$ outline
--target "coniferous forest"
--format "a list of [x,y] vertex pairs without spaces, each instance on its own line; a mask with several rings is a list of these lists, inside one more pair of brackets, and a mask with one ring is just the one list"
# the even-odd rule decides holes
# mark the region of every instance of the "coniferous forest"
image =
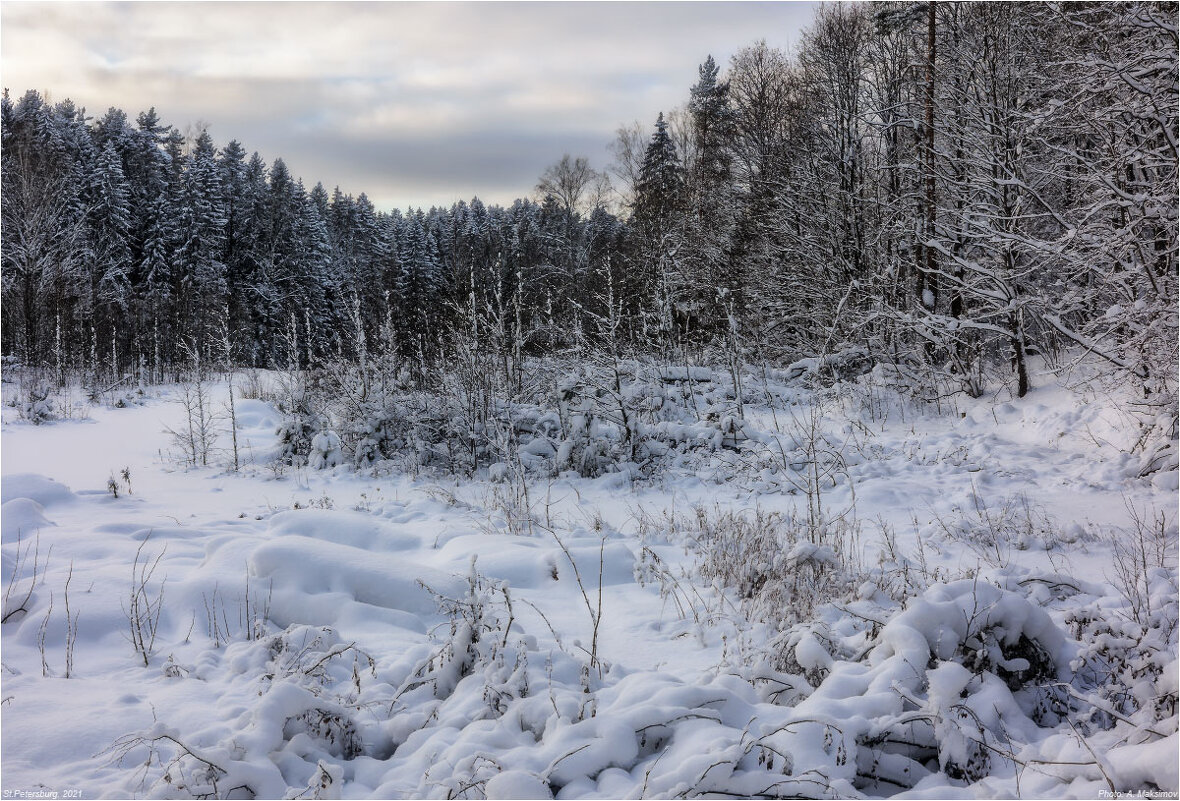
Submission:
[[[1175,798],[1180,789],[1180,545],[1178,16],[1176,3],[823,2],[788,50],[757,40],[724,59],[693,53],[679,104],[617,127],[607,164],[559,149],[514,203],[382,210],[359,187],[307,186],[279,154],[144,109],[85,109],[47,90],[4,95],[0,107],[2,483],[3,797],[345,798]],[[535,24],[543,3],[506,6]],[[382,46],[431,36],[397,29]],[[482,17],[466,4],[439,4],[447,12]],[[699,4],[654,5],[692,17]]]
[[1001,381],[1023,396],[1029,385],[1027,358],[1082,347],[1140,386],[1146,402],[1166,409],[1175,402],[1177,263],[1176,29],[1171,5],[881,5],[823,6],[792,56],[759,41],[721,65],[705,58],[679,109],[654,110],[650,126],[620,128],[615,163],[600,174],[582,158],[563,157],[541,176],[535,198],[493,208],[476,199],[447,208],[381,212],[365,196],[303,185],[278,156],[269,162],[236,140],[218,144],[205,132],[187,138],[149,111],[90,114],[66,100],[52,105],[34,91],[3,101],[3,350],[24,364],[108,376],[138,369],[163,379],[194,351],[209,362],[282,367],[393,354],[422,381],[462,343],[473,342],[510,370],[521,355],[583,352],[605,346],[679,362],[734,358],[784,362],[859,345],[877,358],[943,372],[975,396]]

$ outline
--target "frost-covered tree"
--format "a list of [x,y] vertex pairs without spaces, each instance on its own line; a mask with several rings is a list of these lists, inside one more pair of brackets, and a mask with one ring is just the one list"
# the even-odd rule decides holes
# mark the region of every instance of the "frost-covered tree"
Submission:
[[1139,409],[1147,425],[1145,467],[1151,468],[1157,448],[1170,449],[1175,460],[1177,421],[1178,262],[1178,97],[1176,8],[1148,2],[1106,6],[1054,5],[1035,14],[1042,40],[1050,36],[1057,46],[1045,59],[1048,81],[1073,88],[1065,97],[1047,97],[1037,118],[1037,139],[1051,156],[1044,164],[1046,186],[1037,200],[1053,214],[1059,236],[1044,249],[1051,256],[1052,278],[1042,319],[1062,341],[1106,361],[1120,381],[1131,381],[1143,401]]
[[183,366],[182,340],[250,364],[304,368],[331,359],[382,360],[384,373],[429,380],[462,348],[469,370],[492,370],[506,391],[521,387],[529,356],[599,348],[606,318],[616,352],[673,359],[788,361],[856,346],[976,395],[1005,384],[1016,397],[1029,389],[1034,358],[1064,366],[1067,351],[1104,361],[1108,374],[1133,385],[1153,439],[1174,437],[1176,427],[1177,233],[1176,35],[1172,8],[1152,3],[1005,5],[892,3],[822,7],[792,54],[759,41],[739,50],[725,69],[706,57],[683,105],[660,117],[650,138],[639,123],[619,130],[609,204],[586,159],[563,156],[541,175],[535,198],[490,208],[477,200],[429,210],[379,212],[365,196],[305,188],[279,158],[270,165],[232,140],[219,152],[206,134],[188,140],[150,109],[134,118],[115,108],[93,121],[68,101],[50,107],[36,92],[3,103],[3,347],[31,363],[70,369],[144,361],[160,377]]
[[397,294],[399,304],[396,321],[399,350],[403,358],[416,365],[420,371],[426,357],[432,350],[439,332],[433,329],[438,317],[434,307],[440,285],[439,268],[435,238],[427,227],[425,215],[420,209],[417,213],[407,216],[402,233]]
[[299,283],[296,293],[298,299],[292,311],[301,317],[298,321],[301,328],[308,361],[315,362],[329,354],[332,332],[340,330],[346,316],[341,301],[343,295],[333,268],[332,251],[327,222],[315,197],[305,192],[301,180],[297,185],[298,212],[294,225],[294,237],[300,248],[295,262]]
[[107,345],[102,355],[110,357],[109,370],[117,373],[127,356],[120,352],[127,346],[119,332],[120,324],[132,304],[130,235],[132,228],[129,188],[123,172],[123,163],[113,141],[108,140],[91,171],[86,193],[88,256],[91,266],[91,304],[94,334],[102,337]]
[[678,331],[689,326],[687,319],[677,324],[677,294],[684,284],[680,262],[683,233],[685,194],[684,171],[674,142],[668,131],[668,126],[662,113],[657,117],[656,130],[648,144],[635,188],[635,198],[631,218],[638,244],[637,253],[639,268],[653,295],[653,314],[648,323],[657,342],[665,348],[675,348],[678,343]]
[[2,181],[3,253],[4,333],[7,351],[17,353],[29,364],[53,364],[61,370],[68,365],[74,317],[81,301],[89,295],[85,269],[86,235],[83,211],[83,186],[77,163],[70,152],[64,129],[76,122],[76,115],[68,119],[58,118],[37,92],[28,91],[16,105],[4,97],[3,120],[4,124]]
[[[694,158],[685,176],[686,207],[683,233],[684,243],[682,261],[686,285],[684,303],[712,332],[727,331],[730,318],[726,308],[736,312],[743,306],[746,264],[742,254],[734,252],[736,227],[740,201],[733,171],[733,153],[730,145],[735,133],[735,121],[728,97],[729,83],[719,79],[720,69],[710,55],[699,69],[699,80],[691,89],[688,110],[690,116]],[[723,295],[729,303],[719,302]]]
[[184,159],[184,170],[181,178],[180,201],[176,209],[178,238],[173,260],[178,272],[180,314],[185,318],[188,337],[200,351],[205,362],[211,361],[213,347],[226,323],[222,318],[227,306],[226,266],[223,258],[229,221],[221,183],[222,177],[212,140],[207,131],[201,131],[190,156]]

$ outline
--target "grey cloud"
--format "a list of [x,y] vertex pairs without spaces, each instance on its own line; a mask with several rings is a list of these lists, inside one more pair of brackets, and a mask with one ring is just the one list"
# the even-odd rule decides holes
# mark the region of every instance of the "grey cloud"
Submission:
[[[330,190],[337,184],[345,191],[357,194],[362,191],[384,208],[415,206],[448,205],[458,199],[469,200],[475,195],[490,203],[510,203],[514,198],[532,196],[535,182],[545,166],[560,157],[562,151],[554,151],[547,136],[508,131],[478,131],[435,135],[429,139],[405,137],[342,140],[325,137],[290,137],[280,143],[288,166],[310,185],[320,180]],[[591,135],[568,141],[570,152],[597,155],[601,143]]]
[[657,113],[685,102],[699,62],[710,53],[723,65],[738,48],[764,36],[773,45],[787,46],[813,13],[809,3],[234,3],[8,3],[0,7],[0,66],[5,84],[18,94],[28,87],[49,90],[55,99],[70,97],[96,114],[116,105],[132,115],[154,105],[164,120],[181,128],[202,119],[220,144],[234,137],[269,160],[284,155],[295,173],[397,206],[479,194],[490,202],[505,202],[530,191],[540,170],[565,152],[589,155],[600,167],[616,127],[636,119],[650,125]]

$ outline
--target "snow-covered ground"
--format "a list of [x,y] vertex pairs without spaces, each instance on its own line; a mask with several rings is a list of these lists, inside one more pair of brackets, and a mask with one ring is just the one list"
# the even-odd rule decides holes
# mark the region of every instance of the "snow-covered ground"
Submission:
[[241,469],[180,467],[168,452],[183,421],[176,388],[160,387],[126,408],[91,406],[85,418],[32,425],[3,409],[3,791],[78,790],[85,797],[643,797],[734,796],[1097,797],[1101,791],[1177,790],[1176,471],[1137,477],[1140,458],[1125,453],[1131,424],[1103,395],[1068,391],[1046,377],[1021,401],[955,399],[936,410],[861,384],[849,392],[782,388],[775,406],[747,405],[744,443],[717,447],[679,471],[640,479],[623,472],[489,481],[340,467],[271,469],[281,414],[262,400],[236,400]]

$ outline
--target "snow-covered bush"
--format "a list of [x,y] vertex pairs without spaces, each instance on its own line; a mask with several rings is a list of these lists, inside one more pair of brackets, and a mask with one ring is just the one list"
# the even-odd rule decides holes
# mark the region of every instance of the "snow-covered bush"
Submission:
[[388,462],[390,468],[412,473],[425,469],[451,475],[470,474],[476,460],[487,453],[486,441],[472,445],[471,435],[456,410],[454,399],[424,391],[392,387],[363,402],[339,403],[326,400],[322,407],[330,410],[332,419],[341,435],[341,450],[358,467],[369,467]]
[[145,731],[128,734],[115,742],[108,751],[116,765],[137,765],[146,796],[182,798],[229,797],[245,792],[250,797],[286,798],[292,779],[310,789],[339,794],[340,762],[355,758],[367,750],[357,720],[361,700],[375,675],[375,662],[353,644],[343,643],[333,628],[293,625],[286,630],[259,640],[232,643],[221,660],[221,650],[204,655],[194,666],[173,665],[175,680],[208,680],[209,663],[218,664],[228,673],[230,685],[249,684],[254,706],[235,716],[235,727],[244,727],[245,732],[216,726],[201,733],[185,734],[161,721]]
[[571,470],[586,478],[626,470],[636,477],[660,475],[670,470],[692,471],[724,450],[744,455],[755,439],[727,387],[709,368],[674,369],[629,360],[609,369],[594,363],[563,364],[566,373],[538,363],[538,382],[508,397],[473,395],[462,376],[444,371],[434,386],[413,388],[398,382],[378,383],[345,366],[283,379],[277,406],[288,417],[279,431],[281,463],[301,463],[310,455],[311,441],[326,417],[340,436],[342,456],[360,468],[388,462],[391,469],[415,473],[423,469],[445,475],[468,475],[495,463],[513,464],[522,477],[546,478]]
[[308,465],[313,469],[319,470],[340,465],[343,459],[340,437],[336,432],[328,428],[325,420],[321,429],[311,440],[308,461]]
[[787,646],[782,675],[762,667],[756,674],[774,687],[769,699],[792,705],[791,720],[768,744],[792,758],[789,773],[802,769],[832,777],[843,776],[871,794],[911,787],[938,770],[957,780],[972,782],[1010,769],[1022,743],[1037,742],[1045,736],[1041,725],[1056,725],[1062,693],[1054,688],[1070,678],[1071,650],[1064,635],[1043,609],[1031,602],[1015,577],[999,574],[985,578],[935,585],[901,609],[856,601],[817,608],[817,620],[791,628],[780,643]]
[[922,531],[922,535],[943,537],[967,546],[989,565],[998,566],[1010,564],[1016,552],[1031,550],[1054,550],[1068,544],[1094,539],[1096,535],[1079,525],[1060,527],[1022,494],[1004,497],[990,501],[978,491],[972,491],[968,501],[955,509],[956,514],[950,517],[939,517]]
[[276,432],[278,439],[278,454],[277,459],[280,463],[295,466],[300,466],[308,462],[312,448],[312,441],[321,427],[323,418],[317,415],[296,413],[290,415],[281,423]]
[[398,439],[396,435],[398,421],[393,410],[388,408],[370,410],[362,419],[352,423],[352,433],[357,438],[353,448],[353,460],[358,467],[367,466],[389,458],[396,453],[398,446]]
[[1155,730],[1157,722],[1177,717],[1178,651],[1180,647],[1180,594],[1176,573],[1176,517],[1166,512],[1143,514],[1131,507],[1133,527],[1112,532],[1113,569],[1109,577],[1121,597],[1097,601],[1071,610],[1065,618],[1081,648],[1072,666],[1076,675],[1074,687],[1091,702],[1080,707],[1079,721],[1087,731],[1111,729],[1121,721]]
[[561,442],[555,453],[555,463],[557,470],[572,470],[582,477],[596,477],[610,471],[611,466],[616,464],[615,447],[611,439],[601,436],[591,436],[588,426],[578,428],[571,437]]
[[828,355],[801,359],[790,364],[785,370],[785,379],[790,382],[801,382],[811,386],[827,386],[837,382],[849,380],[870,372],[874,366],[874,360],[864,347],[849,347]]
[[[795,654],[801,639],[792,628],[815,621],[816,608],[849,596],[854,587],[855,571],[844,553],[848,544],[840,537],[827,542],[811,542],[807,524],[798,518],[757,508],[751,512],[698,506],[690,517],[672,515],[656,521],[649,516],[642,519],[643,537],[682,542],[695,555],[696,569],[702,579],[723,592],[733,593],[745,620],[769,626],[769,645],[753,658],[768,656],[775,670],[798,668],[800,663]],[[659,578],[670,594],[677,592],[661,574],[654,552],[637,566],[645,580]],[[677,603],[693,609],[694,617],[699,617],[690,598]]]
[[1174,631],[1178,626],[1176,606],[1167,600],[1176,594],[1177,549],[1180,538],[1176,515],[1168,510],[1140,510],[1126,501],[1132,525],[1115,529],[1107,536],[1114,562],[1108,576],[1127,604],[1124,614],[1143,627]]
[[[893,675],[902,699],[918,705],[927,724],[919,738],[938,750],[938,766],[953,778],[975,781],[992,771],[991,760],[1012,752],[1011,737],[1031,737],[1038,725],[1033,718],[1045,703],[1042,688],[1070,678],[1071,651],[1062,632],[1044,611],[1021,594],[978,579],[966,579],[934,587],[886,624],[868,661],[876,675]],[[899,708],[895,721],[883,724],[897,738],[915,733],[913,727]],[[925,666],[925,672],[914,675],[913,666]],[[1010,583],[1001,574],[1000,583]]]
[[21,417],[35,425],[54,419],[54,408],[51,398],[52,390],[47,381],[30,380],[22,383],[17,408]]
[[[1176,634],[1174,626],[1170,632],[1160,627],[1145,627],[1095,605],[1069,613],[1067,620],[1073,629],[1071,633],[1081,646],[1072,666],[1076,677],[1074,685],[1081,694],[1094,700],[1079,709],[1078,722],[1085,733],[1112,729],[1122,720],[1147,728],[1177,715],[1177,677],[1180,666],[1176,660]],[[1176,606],[1174,594],[1166,603]]]
[[276,430],[278,444],[276,460],[278,464],[298,467],[306,465],[310,456],[312,439],[328,424],[328,416],[322,412],[323,405],[318,394],[314,391],[315,385],[314,378],[301,373],[279,373],[274,399],[275,408],[283,415],[283,420]]
[[[479,574],[473,557],[467,579],[466,592],[462,598],[449,598],[426,587],[435,597],[441,613],[448,619],[447,633],[438,639],[439,646],[412,671],[397,696],[421,687],[428,687],[435,698],[445,698],[453,694],[461,681],[479,670],[486,672],[483,697],[489,706],[487,715],[497,716],[504,713],[508,700],[528,695],[528,681],[524,669],[528,659],[524,649],[510,647],[507,641],[512,620],[511,601],[507,585],[490,581]],[[506,651],[511,658],[512,666],[505,674]]]

